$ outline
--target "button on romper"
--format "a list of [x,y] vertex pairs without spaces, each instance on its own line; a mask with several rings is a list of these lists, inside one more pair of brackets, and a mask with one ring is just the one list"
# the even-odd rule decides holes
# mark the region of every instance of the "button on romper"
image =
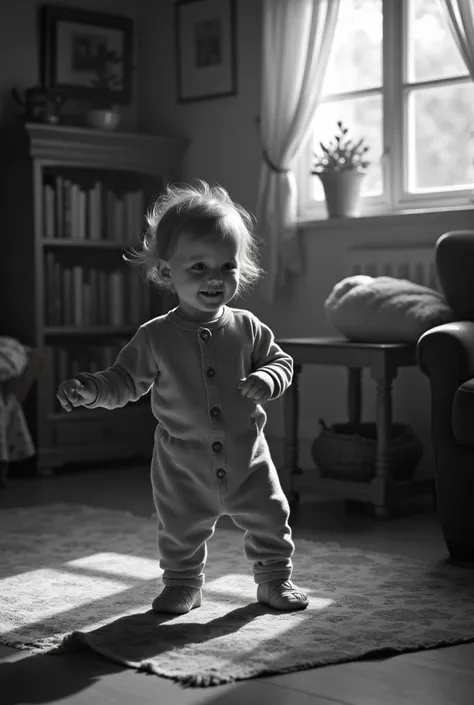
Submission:
[[247,558],[252,561],[255,583],[291,578],[294,546],[288,521],[289,506],[280,484],[264,433],[267,416],[263,406],[241,395],[237,384],[252,372],[258,373],[273,386],[272,400],[280,397],[292,382],[293,360],[275,342],[271,330],[249,311],[225,306],[222,316],[206,323],[183,320],[175,309],[142,325],[132,339],[120,352],[115,363],[109,369],[93,374],[84,372],[79,375],[94,379],[98,388],[98,397],[89,407],[118,408],[150,391],[152,408],[157,424],[151,470],[151,479],[158,520],[158,547],[164,585],[203,586],[208,541],[213,535],[218,518],[227,513],[244,532],[244,548]]

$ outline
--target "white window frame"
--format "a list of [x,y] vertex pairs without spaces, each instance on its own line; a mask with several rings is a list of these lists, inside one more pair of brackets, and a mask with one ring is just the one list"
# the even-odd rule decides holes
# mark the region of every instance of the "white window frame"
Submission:
[[[382,85],[383,121],[383,143],[382,174],[386,191],[380,196],[366,196],[361,199],[360,215],[364,216],[402,213],[470,206],[474,205],[473,188],[441,189],[429,192],[409,193],[404,186],[408,181],[408,166],[406,157],[408,137],[406,129],[408,95],[419,86],[427,87],[467,83],[472,81],[471,76],[408,83],[407,76],[408,0],[383,0],[383,76]],[[311,134],[294,161],[293,168],[298,186],[298,221],[327,219],[326,204],[310,198],[310,182],[315,176],[310,175],[313,159],[312,144]],[[374,95],[381,93],[379,88],[325,96],[321,102]]]

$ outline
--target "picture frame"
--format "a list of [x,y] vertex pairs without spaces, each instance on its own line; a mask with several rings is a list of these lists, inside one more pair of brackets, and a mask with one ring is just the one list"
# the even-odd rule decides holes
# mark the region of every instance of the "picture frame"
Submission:
[[[128,104],[131,100],[132,84],[133,20],[128,17],[90,11],[62,6],[44,5],[39,8],[40,48],[40,79],[43,87],[67,98],[117,104]],[[115,78],[115,87],[111,89],[98,88],[90,84],[93,78],[92,68],[97,66],[104,51],[117,51],[120,60],[112,67]]]
[[177,99],[180,103],[213,99],[235,95],[237,91],[236,8],[236,0],[178,0],[175,5],[175,35],[177,86]]

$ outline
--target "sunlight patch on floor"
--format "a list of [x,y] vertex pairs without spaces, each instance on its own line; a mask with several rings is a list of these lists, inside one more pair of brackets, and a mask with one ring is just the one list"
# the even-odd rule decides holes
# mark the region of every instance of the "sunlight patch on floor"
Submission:
[[230,573],[211,580],[207,579],[204,586],[204,590],[208,589],[216,594],[240,596],[248,597],[250,593],[254,595],[257,588],[252,576],[247,573],[243,574],[235,573]]
[[[310,601],[309,608],[312,610],[320,610],[325,609],[331,605],[335,604],[335,600],[328,598],[314,597],[310,597]],[[304,591],[307,592],[309,591]]]
[[64,566],[76,569],[84,569],[107,575],[115,575],[123,578],[127,577],[139,580],[148,580],[159,578],[163,572],[160,568],[158,558],[151,559],[124,554],[103,552],[84,557],[67,562]]
[[[92,595],[94,601],[118,594],[129,588],[128,584],[118,580],[105,577],[101,575],[97,577],[72,573],[58,569],[40,569],[1,579],[0,584],[0,592],[4,595],[11,595],[12,615],[0,614],[0,631],[17,627],[16,613],[23,614],[27,611],[29,624],[34,623],[90,603]],[[36,584],[41,586],[41,591],[33,589]],[[28,584],[32,584],[31,592],[24,586]]]

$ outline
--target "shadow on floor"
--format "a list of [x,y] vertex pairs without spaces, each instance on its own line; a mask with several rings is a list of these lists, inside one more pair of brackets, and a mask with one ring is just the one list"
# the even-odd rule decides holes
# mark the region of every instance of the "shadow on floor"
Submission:
[[220,635],[232,633],[257,617],[273,610],[256,602],[233,610],[206,624],[173,624],[174,615],[159,615],[150,611],[120,618],[88,634],[98,651],[93,650],[75,637],[71,651],[61,649],[46,654],[32,655],[12,662],[0,663],[1,705],[24,705],[36,703],[51,703],[71,696],[87,689],[89,698],[94,702],[94,685],[103,676],[130,669],[101,655],[113,642],[118,644],[117,653],[135,662],[140,662],[188,642],[199,643],[216,637],[216,629]]
[[85,650],[67,654],[46,654],[34,655],[15,661],[0,664],[1,701],[3,705],[24,705],[38,703],[52,703],[90,688],[92,698],[93,686],[103,676],[117,673],[128,669],[98,655]]

